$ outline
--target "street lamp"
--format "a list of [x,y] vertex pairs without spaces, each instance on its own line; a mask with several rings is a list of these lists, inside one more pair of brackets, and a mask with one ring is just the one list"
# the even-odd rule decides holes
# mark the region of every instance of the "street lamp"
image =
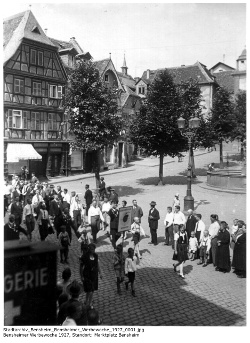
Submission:
[[194,137],[196,133],[197,128],[200,126],[200,119],[197,117],[192,117],[188,122],[189,124],[187,129],[185,129],[185,119],[181,116],[177,121],[178,127],[181,132],[182,135],[188,139],[189,155],[188,169],[187,176],[187,192],[185,197],[184,198],[184,211],[186,211],[190,209],[194,210],[194,199],[192,195],[191,188],[192,171],[191,160],[191,156],[192,140]]

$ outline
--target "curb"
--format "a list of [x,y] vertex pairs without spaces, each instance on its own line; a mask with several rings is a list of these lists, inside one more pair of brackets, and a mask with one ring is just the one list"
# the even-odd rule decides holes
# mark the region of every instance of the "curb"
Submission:
[[237,194],[242,194],[242,195],[246,194],[246,190],[241,190],[243,191],[237,190],[228,190],[220,188],[206,186],[198,185],[198,187],[208,190],[224,193]]

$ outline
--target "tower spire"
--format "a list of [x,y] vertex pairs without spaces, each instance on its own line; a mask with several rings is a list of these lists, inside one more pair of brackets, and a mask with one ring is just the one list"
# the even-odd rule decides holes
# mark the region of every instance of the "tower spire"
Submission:
[[123,75],[127,75],[127,70],[128,68],[126,64],[125,54],[124,52],[124,57],[123,66],[121,67]]

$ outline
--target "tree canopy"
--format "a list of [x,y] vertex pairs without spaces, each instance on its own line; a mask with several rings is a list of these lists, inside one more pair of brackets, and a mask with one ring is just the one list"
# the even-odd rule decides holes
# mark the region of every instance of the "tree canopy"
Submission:
[[66,91],[65,100],[66,109],[69,115],[70,132],[74,134],[74,141],[70,143],[73,150],[78,149],[82,150],[87,149],[97,150],[102,149],[107,145],[112,145],[119,135],[119,132],[122,126],[122,118],[117,114],[118,110],[117,102],[118,90],[113,88],[108,88],[101,78],[98,71],[92,62],[79,62],[69,78],[69,85]]

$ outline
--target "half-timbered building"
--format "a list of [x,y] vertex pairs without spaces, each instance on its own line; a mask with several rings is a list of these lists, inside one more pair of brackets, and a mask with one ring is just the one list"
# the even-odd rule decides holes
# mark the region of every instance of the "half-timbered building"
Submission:
[[26,165],[30,172],[34,172],[39,176],[52,176],[64,173],[70,163],[67,159],[69,146],[67,142],[67,137],[62,98],[67,79],[67,75],[59,54],[58,49],[46,35],[30,10],[8,18],[4,20],[4,172],[5,176],[20,172],[22,166]]

